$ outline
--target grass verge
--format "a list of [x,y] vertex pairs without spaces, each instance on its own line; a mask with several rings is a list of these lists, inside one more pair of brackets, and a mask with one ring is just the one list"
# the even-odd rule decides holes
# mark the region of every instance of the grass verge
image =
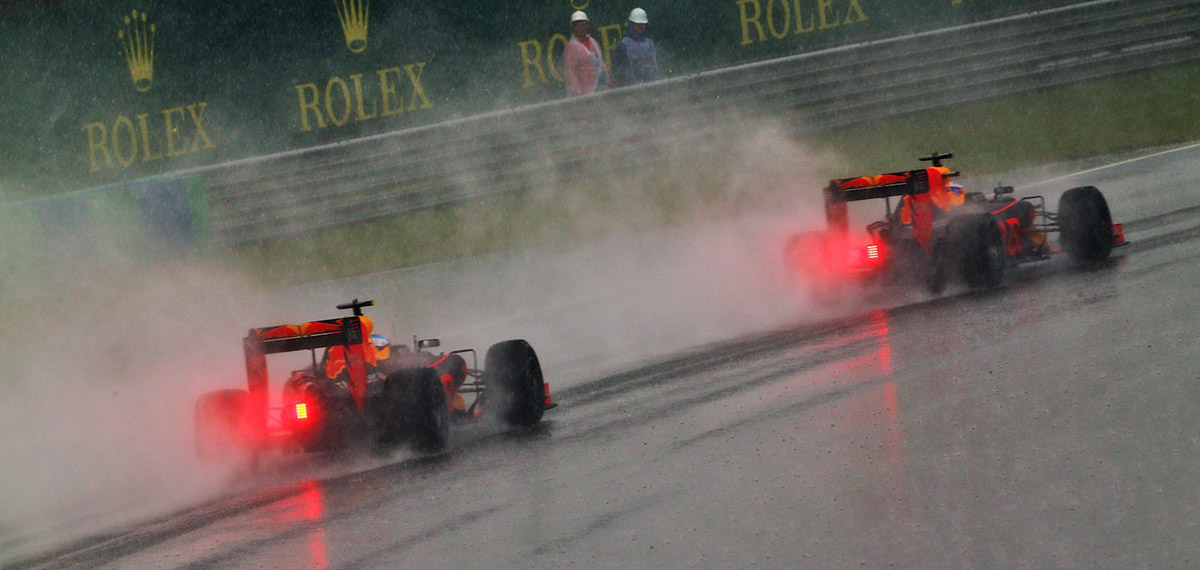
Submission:
[[[269,284],[320,280],[500,251],[585,241],[610,232],[668,225],[712,211],[730,213],[770,204],[777,186],[763,183],[732,195],[728,172],[739,168],[740,153],[712,145],[684,153],[629,181],[630,173],[558,187],[495,195],[464,203],[332,229],[322,233],[215,252],[223,260],[249,268]],[[955,152],[955,167],[975,177],[1049,163],[1083,159],[1200,140],[1200,63],[1192,63],[898,117],[886,121],[819,133],[790,133],[799,146],[838,157],[837,173],[830,164],[826,177],[901,170],[912,166],[916,157],[934,150]]]

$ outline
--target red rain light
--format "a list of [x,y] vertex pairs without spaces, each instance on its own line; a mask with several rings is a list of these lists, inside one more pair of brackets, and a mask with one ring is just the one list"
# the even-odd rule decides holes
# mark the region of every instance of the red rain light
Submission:
[[879,259],[880,256],[879,247],[877,244],[872,244],[867,246],[866,250],[868,259],[873,260]]
[[305,420],[309,418],[307,404],[305,403],[296,403],[295,406],[295,417],[299,420]]

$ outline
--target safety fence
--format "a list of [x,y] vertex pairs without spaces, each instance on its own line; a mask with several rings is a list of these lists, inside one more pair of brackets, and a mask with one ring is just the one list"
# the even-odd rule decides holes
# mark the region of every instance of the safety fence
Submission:
[[[617,164],[659,164],[663,150],[682,139],[728,136],[719,130],[727,123],[706,119],[738,112],[767,116],[781,110],[813,131],[859,124],[897,115],[1200,59],[1200,0],[1096,0],[1075,5],[824,50],[664,80],[660,82],[452,120],[308,149],[248,159],[36,201],[30,208],[43,221],[86,220],[98,211],[121,211],[124,218],[141,218],[149,240],[229,246],[262,241],[504,193],[603,176]],[[160,198],[173,192],[183,197],[165,202]]]
[[[649,157],[660,139],[645,132],[670,133],[674,136],[716,136],[695,119],[752,105],[757,111],[791,108],[809,128],[822,129],[868,122],[886,117],[1192,60],[1200,57],[1200,0],[1102,0],[974,24],[843,47],[661,81],[657,83],[456,120],[304,151],[233,163],[205,171],[213,236],[218,244],[246,243],[366,220],[595,173],[577,165],[597,163],[597,154]],[[605,128],[613,117],[646,129]]]
[[634,4],[650,12],[663,77],[673,77],[796,54],[1078,3],[1083,0],[642,0],[477,0],[470,2],[421,2],[413,0],[256,0],[248,2],[198,2],[194,0],[130,0],[99,2],[72,0],[8,0],[0,3],[0,58],[6,63],[0,96],[0,196],[46,196],[151,177],[439,123],[446,120],[560,99],[564,96],[563,52],[570,35],[567,19],[573,10],[586,9],[606,64],[629,29],[625,20]]

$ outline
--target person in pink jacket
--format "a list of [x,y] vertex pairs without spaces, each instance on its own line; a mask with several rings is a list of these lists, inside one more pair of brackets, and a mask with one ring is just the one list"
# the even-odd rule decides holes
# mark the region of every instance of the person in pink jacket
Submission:
[[589,21],[585,11],[575,11],[571,18],[572,36],[564,51],[565,81],[568,94],[575,96],[588,94],[606,89],[609,85],[607,70],[604,65],[600,44],[588,34]]

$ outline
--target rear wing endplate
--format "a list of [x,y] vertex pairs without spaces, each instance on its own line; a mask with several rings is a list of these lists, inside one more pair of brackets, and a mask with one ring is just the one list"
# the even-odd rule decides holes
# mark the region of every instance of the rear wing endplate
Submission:
[[944,193],[948,180],[959,174],[941,165],[941,160],[952,156],[935,154],[920,160],[932,160],[935,166],[919,169],[862,177],[831,180],[824,192],[827,226],[832,231],[847,232],[849,221],[847,203],[866,200],[902,196],[910,197],[912,205],[912,227],[917,240],[924,246],[928,247],[932,238],[932,196],[936,193]]
[[251,408],[261,416],[262,427],[265,431],[268,397],[268,381],[266,355],[271,354],[342,346],[345,350],[350,392],[360,410],[365,406],[366,378],[363,325],[359,316],[350,316],[342,318],[308,322],[300,325],[283,325],[251,329],[244,340],[247,376]]

